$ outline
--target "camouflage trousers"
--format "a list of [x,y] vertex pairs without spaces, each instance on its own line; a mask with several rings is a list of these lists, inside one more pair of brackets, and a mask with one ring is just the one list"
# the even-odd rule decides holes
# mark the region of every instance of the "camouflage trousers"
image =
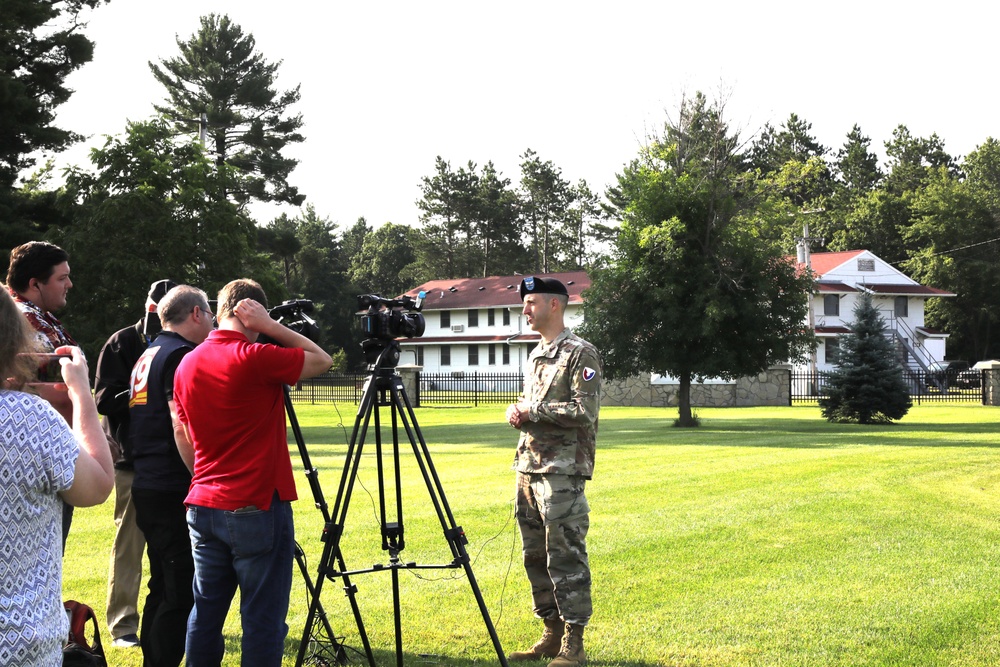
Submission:
[[591,577],[586,546],[586,537],[589,526],[589,507],[585,495],[586,479],[578,476],[518,472],[515,509],[522,540],[524,566],[532,589],[534,614],[541,619],[552,620],[560,618],[567,623],[586,626],[592,614],[591,591]]

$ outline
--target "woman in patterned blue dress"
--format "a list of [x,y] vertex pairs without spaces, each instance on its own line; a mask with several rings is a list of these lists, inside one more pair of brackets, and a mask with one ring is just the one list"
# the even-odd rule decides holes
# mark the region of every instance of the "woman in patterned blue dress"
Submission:
[[62,647],[68,635],[68,622],[62,605],[62,554],[61,541],[62,501],[78,507],[102,504],[113,488],[114,475],[111,455],[90,390],[87,365],[80,348],[65,346],[56,351],[69,357],[61,361],[63,382],[54,386],[66,390],[73,405],[72,428],[47,402],[30,392],[38,361],[20,354],[32,351],[33,333],[6,290],[0,290],[0,377],[5,379],[0,387],[0,666],[53,666],[62,665]]

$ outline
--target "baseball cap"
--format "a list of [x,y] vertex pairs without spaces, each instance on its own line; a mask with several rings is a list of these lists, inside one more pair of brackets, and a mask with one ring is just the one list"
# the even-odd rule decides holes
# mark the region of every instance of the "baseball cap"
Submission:
[[168,279],[164,279],[152,282],[148,295],[148,299],[154,303],[158,303],[169,290],[177,286],[177,283]]

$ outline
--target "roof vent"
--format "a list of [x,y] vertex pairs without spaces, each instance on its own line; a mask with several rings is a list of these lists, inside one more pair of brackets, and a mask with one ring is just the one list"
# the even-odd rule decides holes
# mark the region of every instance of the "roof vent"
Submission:
[[480,291],[484,291],[486,288],[483,286],[481,286],[477,289]]
[[567,285],[572,285],[576,282],[571,280],[567,282]]
[[449,287],[449,291],[453,293],[458,291],[456,287],[452,286],[453,287]]

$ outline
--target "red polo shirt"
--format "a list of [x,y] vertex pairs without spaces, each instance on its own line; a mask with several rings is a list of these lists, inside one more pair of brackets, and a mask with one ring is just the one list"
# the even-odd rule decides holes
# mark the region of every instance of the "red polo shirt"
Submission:
[[283,348],[276,345],[249,343],[243,334],[229,330],[214,330],[203,343],[184,357],[175,374],[174,397],[179,418],[188,427],[195,453],[194,472],[186,504],[230,511],[253,505],[260,509],[269,509],[275,490],[281,500],[297,500],[287,441],[283,385],[296,383],[304,365],[304,350],[297,348]]

